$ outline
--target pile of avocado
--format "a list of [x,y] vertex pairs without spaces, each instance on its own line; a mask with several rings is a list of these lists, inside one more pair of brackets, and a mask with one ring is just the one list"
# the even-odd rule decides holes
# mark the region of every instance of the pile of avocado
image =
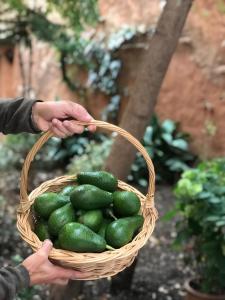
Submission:
[[41,241],[48,239],[52,240],[55,248],[79,252],[101,252],[122,247],[132,240],[142,226],[144,221],[143,216],[139,214],[141,204],[139,199],[135,193],[128,191],[124,191],[118,190],[118,180],[110,173],[103,171],[95,172],[82,172],[77,175],[76,185],[68,185],[57,193],[51,192],[46,192],[42,194],[35,199],[33,207],[36,219],[34,231]]

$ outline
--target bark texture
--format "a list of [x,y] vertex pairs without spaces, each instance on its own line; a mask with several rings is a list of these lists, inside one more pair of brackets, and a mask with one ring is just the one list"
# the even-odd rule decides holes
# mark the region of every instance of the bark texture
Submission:
[[[130,92],[130,99],[120,122],[119,126],[126,130],[139,140],[141,140],[152,116],[159,92],[168,67],[176,48],[180,36],[193,1],[194,0],[168,0],[166,5],[159,20],[154,34],[147,49],[142,58],[137,69],[137,76],[133,86]],[[112,173],[122,180],[126,180],[129,173],[131,165],[134,160],[136,151],[133,146],[125,141],[122,137],[118,136],[115,141],[108,159],[105,165],[105,169]]]

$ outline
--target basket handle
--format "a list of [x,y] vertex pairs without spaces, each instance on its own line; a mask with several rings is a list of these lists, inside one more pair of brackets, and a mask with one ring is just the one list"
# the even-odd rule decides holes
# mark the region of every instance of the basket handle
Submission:
[[[149,173],[149,179],[148,192],[146,198],[145,208],[154,208],[154,198],[155,176],[154,167],[150,158],[147,152],[140,142],[129,133],[125,130],[117,126],[103,121],[93,120],[94,121],[87,122],[73,121],[78,125],[84,125],[82,126],[91,125],[96,125],[96,127],[104,128],[118,133],[133,144],[136,148],[143,156],[146,161]],[[32,162],[36,154],[49,138],[50,138],[54,135],[49,131],[42,135],[29,152],[26,158],[21,172],[20,195],[20,209],[24,211],[29,208],[29,200],[27,192],[28,184],[28,174],[31,162]]]

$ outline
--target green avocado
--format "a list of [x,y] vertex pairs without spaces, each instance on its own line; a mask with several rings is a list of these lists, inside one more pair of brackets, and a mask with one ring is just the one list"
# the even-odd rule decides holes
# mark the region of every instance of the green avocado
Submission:
[[93,252],[91,253],[99,252],[103,252],[106,248],[106,244],[105,239],[104,239],[99,235],[86,226],[82,224],[74,222],[67,224],[63,226],[59,233],[59,239],[60,245],[64,250],[68,250],[78,252]]
[[113,209],[116,216],[124,217],[131,216],[138,214],[139,210],[140,210],[141,204],[140,200],[137,195],[133,192],[127,191],[117,191],[112,194],[113,196]]
[[47,192],[42,194],[35,199],[34,205],[34,209],[37,215],[43,217],[44,219],[48,219],[51,213],[55,210],[63,206],[68,203],[70,199],[68,197],[52,192]]
[[103,171],[97,171],[93,172],[82,172],[77,175],[77,180],[79,184],[90,184],[100,188],[101,189],[109,192],[113,192],[117,189],[118,183],[118,181],[115,176],[110,173]]
[[70,195],[76,186],[72,185],[67,185],[69,186],[65,186],[61,191],[60,194],[66,196],[70,196]]
[[51,239],[50,232],[49,234],[49,229],[47,223],[42,221],[40,221],[35,224],[35,228],[34,231],[36,235],[37,235],[40,240],[40,241],[44,241],[46,239]]
[[127,244],[128,243],[132,240],[134,235],[137,231],[143,224],[144,220],[143,216],[139,215],[136,216],[123,218],[114,221],[107,226],[105,237],[106,240],[109,245],[115,248],[119,248]]
[[70,200],[72,204],[75,209],[80,209],[89,210],[98,209],[102,208],[107,207],[113,202],[113,199],[112,194],[97,187],[92,185],[86,184],[78,186],[73,190],[73,191],[70,197]]
[[71,204],[72,203],[69,203],[64,206],[53,211],[49,218],[48,222],[49,230],[52,235],[57,236],[59,232],[59,230],[66,224],[75,221],[75,213]]
[[114,221],[110,219],[103,219],[103,221],[100,228],[98,232],[98,234],[104,238],[105,238],[105,236],[106,230],[108,225]]
[[90,228],[91,229],[95,232],[98,232],[99,228],[100,229],[103,219],[103,215],[101,210],[91,210],[89,211],[88,211],[83,214],[78,218],[78,222],[83,224]]

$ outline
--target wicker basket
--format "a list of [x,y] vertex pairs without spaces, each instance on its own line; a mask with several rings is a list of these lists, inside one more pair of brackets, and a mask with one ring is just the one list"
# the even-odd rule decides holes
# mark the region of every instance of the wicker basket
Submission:
[[[53,248],[49,257],[52,261],[59,265],[66,267],[73,268],[80,271],[88,272],[89,276],[83,280],[93,280],[106,277],[113,276],[132,264],[139,250],[147,241],[153,231],[157,217],[157,212],[154,206],[154,198],[155,176],[153,164],[148,154],[142,145],[131,135],[126,131],[114,125],[100,121],[93,121],[89,123],[75,122],[80,125],[88,125],[92,124],[98,127],[107,129],[118,133],[124,137],[134,145],[145,158],[149,172],[149,181],[148,192],[146,196],[131,186],[121,181],[120,180],[118,185],[121,190],[133,191],[141,200],[141,207],[144,218],[144,224],[142,229],[136,237],[128,244],[120,248],[113,251],[107,251],[100,253],[77,253]],[[25,160],[21,174],[20,199],[20,204],[17,215],[17,226],[22,238],[36,251],[41,247],[42,243],[33,231],[33,219],[31,207],[36,197],[47,191],[58,191],[73,181],[74,183],[74,176],[61,176],[43,183],[29,194],[27,194],[28,174],[31,162],[38,151],[43,145],[52,135],[49,131],[40,137],[28,154]]]

